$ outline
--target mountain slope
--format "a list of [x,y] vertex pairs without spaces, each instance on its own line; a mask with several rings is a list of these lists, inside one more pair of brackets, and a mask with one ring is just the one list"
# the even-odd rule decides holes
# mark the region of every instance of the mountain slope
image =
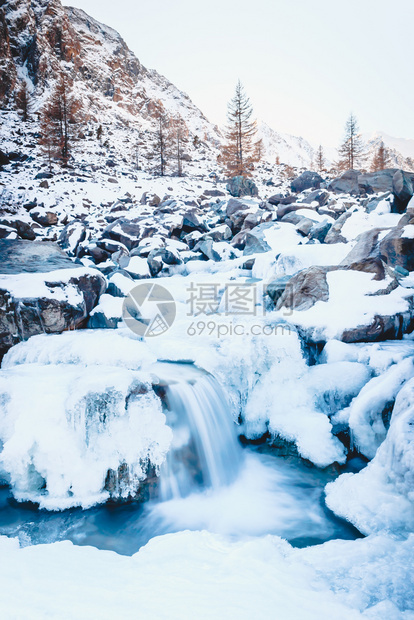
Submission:
[[155,127],[155,117],[159,110],[182,117],[191,135],[214,144],[220,139],[220,133],[191,101],[189,97],[155,71],[146,69],[131,51],[118,33],[111,28],[100,23],[79,9],[62,6],[59,0],[10,0],[3,3],[0,12],[0,29],[1,53],[0,76],[0,102],[5,106],[13,106],[13,95],[21,80],[26,80],[34,98],[34,109],[39,108],[55,83],[56,76],[63,70],[73,82],[77,96],[81,99],[85,117],[100,123],[119,121],[125,124],[131,123],[144,130]]

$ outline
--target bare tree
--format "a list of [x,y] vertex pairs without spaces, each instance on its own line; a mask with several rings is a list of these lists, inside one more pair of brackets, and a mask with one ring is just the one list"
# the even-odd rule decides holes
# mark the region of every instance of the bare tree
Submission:
[[253,111],[250,101],[245,92],[240,80],[236,84],[235,95],[229,103],[227,116],[228,120],[228,126],[225,134],[227,142],[222,149],[221,156],[221,161],[225,167],[229,176],[250,176],[255,164],[257,161],[257,155],[253,141],[257,133],[256,122],[251,120]]
[[391,159],[388,151],[385,147],[383,142],[381,142],[378,148],[375,152],[371,165],[371,171],[373,172],[383,170],[391,166]]
[[345,136],[343,142],[338,150],[339,156],[338,168],[341,170],[353,170],[357,165],[361,163],[364,157],[364,145],[359,130],[357,120],[353,113],[351,113],[345,125]]
[[326,164],[322,145],[319,145],[319,146],[316,153],[316,166],[319,173],[323,172],[325,169],[325,164]]

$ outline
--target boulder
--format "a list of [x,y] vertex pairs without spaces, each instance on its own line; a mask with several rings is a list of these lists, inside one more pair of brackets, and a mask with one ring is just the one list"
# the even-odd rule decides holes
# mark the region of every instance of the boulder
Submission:
[[10,159],[7,154],[0,150],[0,167],[6,165],[7,165],[10,163]]
[[39,172],[35,177],[36,180],[50,179],[53,178],[53,174],[50,172]]
[[379,228],[374,228],[360,234],[356,239],[356,244],[350,251],[343,260],[340,265],[344,267],[347,267],[353,263],[356,263],[371,258],[375,258],[380,256],[378,244],[378,239],[380,234],[385,229]]
[[159,250],[153,250],[148,254],[147,260],[151,276],[156,277],[161,271],[163,267],[163,261],[161,256],[156,252]]
[[359,195],[360,191],[358,182],[359,176],[359,172],[354,170],[349,170],[339,177],[333,180],[329,184],[328,189],[336,193],[346,193],[354,195]]
[[285,196],[281,194],[276,194],[267,199],[267,202],[274,206],[283,205],[288,205],[296,202],[296,197],[291,195],[287,196]]
[[16,239],[18,236],[17,231],[13,228],[9,226],[4,225],[0,225],[0,239]]
[[397,266],[410,271],[414,271],[414,225],[410,225],[402,227],[394,227],[380,242],[379,247],[379,251],[384,258],[388,266],[395,268]]
[[202,253],[207,259],[217,262],[221,260],[221,257],[219,253],[215,251],[214,247],[214,243],[212,239],[204,239],[199,241],[194,248],[194,251],[198,251]]
[[86,226],[83,222],[75,220],[65,226],[61,233],[59,237],[58,243],[60,247],[64,250],[71,256],[75,256],[80,243],[84,241],[86,237]]
[[192,209],[184,213],[183,218],[182,226],[182,230],[184,233],[188,233],[192,231],[198,231],[202,233],[207,232],[208,228],[204,219],[204,216],[202,212],[196,209]]
[[109,225],[103,232],[103,236],[123,244],[129,250],[131,250],[139,245],[140,242],[144,235],[143,227],[139,225],[139,224],[123,218],[119,218]]
[[414,193],[412,180],[408,173],[406,173],[401,170],[397,170],[394,175],[392,181],[392,190],[394,197],[393,211],[397,213],[402,213],[407,207]]
[[266,289],[266,292],[273,302],[275,306],[283,294],[286,288],[286,287],[292,276],[287,275],[285,276],[281,276],[269,283]]
[[[243,240],[243,255],[247,256],[258,253],[263,253],[271,250],[271,247],[267,243],[262,236],[255,235],[253,231],[246,233]],[[234,244],[234,247],[239,247],[238,245]]]
[[319,206],[323,207],[324,206],[328,203],[330,196],[329,192],[325,190],[316,190],[311,192],[310,192],[303,201],[304,203],[308,203],[309,204],[313,202],[318,202]]
[[337,219],[330,229],[325,238],[325,243],[342,243],[347,242],[347,239],[341,234],[343,225],[344,225],[347,219],[351,216],[350,212],[346,211]]
[[283,308],[302,311],[307,310],[313,306],[317,301],[328,301],[329,297],[329,290],[326,275],[331,268],[327,267],[313,266],[298,273],[291,277],[282,294],[278,299],[276,306],[277,310]]
[[305,190],[310,189],[319,189],[321,184],[323,181],[322,177],[318,173],[311,171],[305,171],[299,176],[294,179],[291,183],[291,188],[292,192],[299,193]]
[[361,193],[367,193],[367,194],[392,191],[394,172],[395,174],[395,169],[387,169],[370,173],[360,174],[358,178],[358,184]]
[[54,225],[58,223],[58,217],[56,213],[46,209],[42,207],[36,207],[30,211],[30,215],[35,222],[39,224],[43,227],[48,227]]
[[242,176],[237,176],[229,180],[226,187],[227,191],[234,197],[249,196],[258,196],[258,189],[254,182],[250,179]]
[[2,240],[0,244],[1,269],[4,275],[0,275],[0,357],[4,354],[11,346],[34,335],[44,333],[59,333],[65,330],[83,327],[89,314],[107,285],[104,278],[97,270],[85,268],[74,263],[54,243]]
[[17,218],[0,218],[0,224],[15,229],[20,238],[30,240],[35,240],[36,236],[33,230],[28,222],[21,220]]
[[310,232],[313,227],[314,227],[315,223],[314,221],[310,219],[305,217],[301,217],[300,221],[296,224],[296,230],[301,234],[306,237]]
[[332,223],[327,221],[323,221],[315,223],[314,224],[309,232],[308,236],[310,240],[320,241],[320,243],[324,243],[327,235],[332,227]]
[[225,196],[225,193],[219,190],[215,189],[209,190],[208,189],[204,191],[204,195],[208,197],[221,197]]
[[118,325],[122,320],[122,313],[123,299],[117,297],[113,297],[108,294],[103,294],[100,298],[99,303],[92,311],[90,314],[87,325],[88,329],[116,329]]
[[232,232],[230,228],[227,224],[224,224],[215,228],[214,228],[207,233],[198,237],[194,243],[192,238],[190,237],[191,233],[185,237],[186,242],[187,240],[190,248],[192,242],[193,244],[192,248],[198,240],[209,238],[216,242],[221,241],[225,241],[229,240],[232,236]]
[[350,263],[347,267],[348,269],[376,274],[375,275],[372,280],[384,280],[386,275],[385,269],[382,260],[378,257],[373,257],[369,258],[365,258],[358,261]]

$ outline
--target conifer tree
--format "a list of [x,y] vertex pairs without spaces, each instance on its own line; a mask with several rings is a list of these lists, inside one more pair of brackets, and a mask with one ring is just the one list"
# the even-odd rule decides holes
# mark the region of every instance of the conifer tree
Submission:
[[171,120],[161,109],[157,114],[157,128],[154,135],[155,141],[154,139],[153,152],[149,155],[154,158],[159,161],[155,168],[160,176],[165,176],[168,162],[171,156],[172,139],[171,126]]
[[177,163],[177,173],[179,177],[183,176],[183,162],[184,148],[188,141],[188,130],[186,124],[180,116],[177,116],[171,120],[171,137],[173,144],[173,157]]
[[251,176],[251,173],[257,160],[257,153],[255,153],[255,147],[253,140],[257,133],[256,122],[252,120],[253,110],[249,99],[245,93],[243,86],[239,80],[236,86],[235,95],[229,103],[227,116],[228,120],[228,126],[225,135],[227,141],[222,149],[221,156],[221,161],[225,168],[229,176]]
[[391,166],[391,160],[388,151],[385,147],[383,142],[381,142],[378,148],[375,152],[374,155],[371,166],[371,171],[373,172],[383,170]]
[[41,127],[41,135],[40,142],[47,151],[49,157],[59,159],[66,164],[69,158],[74,138],[74,126],[80,122],[80,105],[74,96],[66,76],[62,74],[58,78],[56,85],[49,99],[43,108],[40,119]]
[[339,170],[354,170],[357,165],[362,163],[364,156],[364,145],[359,130],[357,120],[353,113],[351,113],[345,125],[345,136],[343,142],[338,150],[339,156],[338,166]]
[[24,80],[16,94],[16,105],[22,117],[22,120],[26,122],[29,118],[30,106],[30,96],[27,84]]
[[325,160],[324,153],[322,145],[319,145],[319,146],[316,153],[316,166],[319,173],[322,173],[325,169]]

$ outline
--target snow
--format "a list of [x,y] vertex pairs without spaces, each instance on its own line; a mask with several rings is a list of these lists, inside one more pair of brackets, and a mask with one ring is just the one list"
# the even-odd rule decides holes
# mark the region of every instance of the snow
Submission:
[[98,305],[92,310],[89,316],[92,317],[97,314],[102,313],[109,319],[113,318],[121,320],[122,314],[123,298],[116,297],[106,294],[100,296]]
[[414,237],[414,225],[406,225],[408,226],[403,227],[402,235],[401,236],[405,238],[408,238],[413,239]]
[[207,532],[190,532],[186,531],[153,539],[133,557],[127,557],[89,547],[76,547],[67,542],[19,548],[16,540],[0,538],[0,553],[8,560],[0,564],[0,576],[3,586],[0,609],[2,615],[9,618],[28,617],[34,620],[50,617],[86,619],[96,616],[108,620],[115,617],[132,618],[140,617],[177,619],[192,618],[244,619],[273,617],[276,609],[279,618],[300,618],[304,620],[350,620],[366,618],[381,620],[411,620],[414,614],[400,610],[411,609],[413,536],[403,542],[383,535],[351,542],[335,541],[308,549],[293,549],[287,542],[276,536],[269,536],[256,540],[233,541]]
[[[340,338],[345,330],[364,325],[370,325],[376,315],[385,316],[391,316],[409,311],[409,302],[407,298],[413,294],[409,289],[400,286],[386,295],[375,295],[379,290],[384,290],[392,279],[388,277],[381,281],[374,281],[373,274],[349,270],[339,270],[326,273],[329,290],[329,298],[328,302],[318,301],[309,309],[305,311],[298,311],[294,310],[289,313],[289,321],[295,325],[314,330],[314,338],[329,339]],[[283,317],[283,311],[279,312]]]
[[136,337],[128,330],[82,330],[65,332],[59,335],[38,335],[31,337],[28,341],[20,343],[11,348],[2,360],[2,370],[12,368],[18,365],[37,364],[42,365],[50,365],[69,364],[85,366],[95,366],[99,374],[99,366],[120,367],[132,370],[138,370],[155,362],[157,358],[149,349],[148,345]]
[[145,278],[150,277],[150,273],[148,264],[147,259],[136,256],[132,256],[125,270],[135,278]]
[[[0,288],[7,289],[14,298],[47,298],[59,301],[66,301],[74,306],[82,304],[84,300],[83,296],[75,283],[79,278],[87,276],[99,276],[99,273],[94,269],[80,267],[72,269],[62,269],[47,273],[27,273],[7,275],[0,274]],[[55,286],[57,282],[60,286]]]

